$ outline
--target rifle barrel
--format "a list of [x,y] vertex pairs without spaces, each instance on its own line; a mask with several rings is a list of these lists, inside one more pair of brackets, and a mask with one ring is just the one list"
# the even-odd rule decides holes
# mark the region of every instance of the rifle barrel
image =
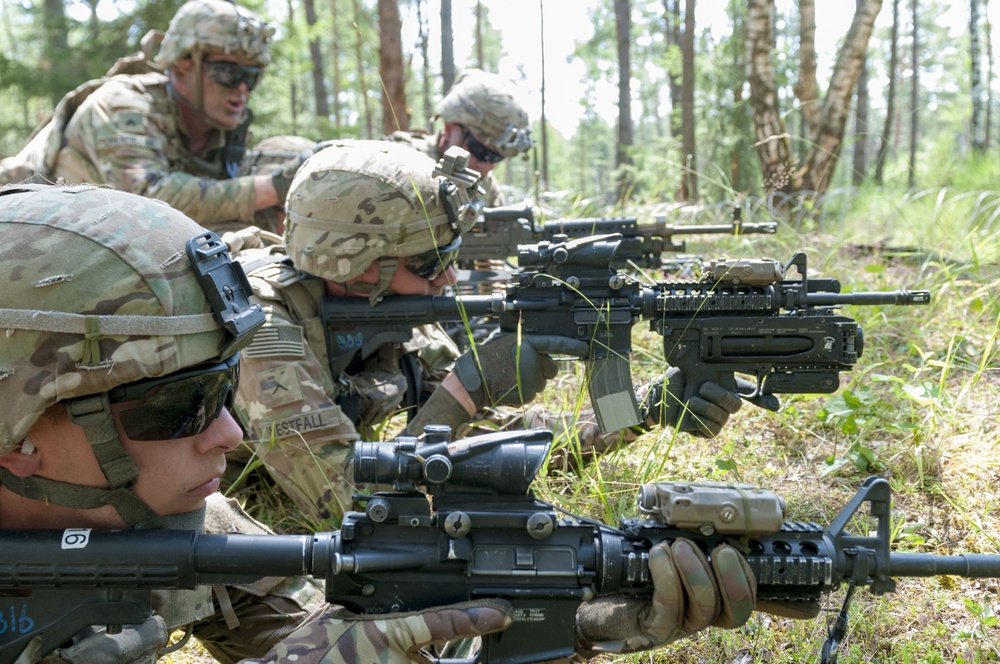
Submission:
[[893,552],[890,556],[889,577],[924,577],[948,575],[954,575],[969,578],[1000,578],[1000,554],[964,554],[949,556],[914,553],[899,553]]
[[898,290],[883,292],[828,293],[808,293],[806,297],[807,304],[815,306],[850,305],[925,305],[930,303],[930,292],[926,290]]

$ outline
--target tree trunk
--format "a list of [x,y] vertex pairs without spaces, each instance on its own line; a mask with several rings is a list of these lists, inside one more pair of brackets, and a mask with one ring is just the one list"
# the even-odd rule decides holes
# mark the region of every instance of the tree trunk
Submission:
[[540,121],[541,139],[542,166],[541,175],[543,186],[547,189],[549,182],[549,164],[548,137],[546,115],[546,78],[545,55],[545,34],[544,11],[544,0],[539,0],[540,35],[541,73],[541,117]]
[[771,16],[773,9],[773,0],[748,0],[748,18],[747,33],[749,60],[748,73],[750,92],[750,103],[755,129],[755,146],[761,166],[766,191],[790,191],[795,187],[791,180],[793,173],[789,138],[786,133],[779,107],[771,55],[772,49]]
[[[297,119],[298,115],[298,107],[297,84],[294,76],[289,76],[289,93],[292,134],[298,134],[298,128]],[[287,0],[288,14],[288,31],[290,36],[295,34],[296,31],[294,19],[295,11],[294,0]]]
[[695,87],[695,56],[694,52],[695,14],[695,0],[686,0],[684,14],[685,24],[682,49],[682,149],[683,161],[680,200],[694,201],[698,199],[695,129],[695,111],[694,107]]
[[68,23],[63,0],[44,0],[42,24],[45,37],[44,58],[50,66],[49,71],[52,75],[49,94],[53,104],[57,104],[65,93],[76,84],[65,75],[67,60],[66,55],[69,51],[68,42]]
[[[988,13],[984,12],[984,28],[985,50],[987,54],[987,82],[985,87],[986,91],[985,146],[988,151],[991,145],[992,128],[993,106],[993,89],[992,85],[994,77],[994,60],[992,46],[992,28]],[[985,6],[988,8],[988,0]]]
[[338,11],[338,0],[330,0],[331,13],[333,18],[332,27],[332,58],[333,78],[332,82],[333,92],[333,113],[335,132],[334,136],[340,136],[342,127],[342,112],[340,100],[341,94],[341,82],[340,55],[341,41],[338,26],[340,22],[340,15]]
[[485,70],[485,64],[483,42],[482,19],[483,9],[482,2],[477,1],[475,8],[475,43],[477,67],[482,70]]
[[843,142],[843,137],[852,97],[860,74],[861,66],[876,17],[881,7],[881,0],[861,0],[854,19],[839,53],[824,102],[818,133],[812,146],[801,174],[803,189],[824,193],[827,189],[838,161]]
[[619,173],[617,188],[618,201],[622,202],[630,195],[633,184],[632,177],[628,172],[632,162],[630,151],[633,141],[633,127],[631,115],[631,106],[630,83],[631,78],[630,55],[630,0],[614,0],[619,68],[618,101],[618,126],[616,148],[616,167]]
[[[682,134],[682,123],[679,111],[682,106],[682,94],[681,77],[673,71],[668,71],[670,99],[671,103],[670,124],[671,136],[680,141]],[[664,0],[665,37],[667,47],[674,46],[681,49],[680,6],[680,0]]]
[[[329,132],[329,107],[325,79],[324,64],[319,39],[315,36],[311,36],[309,40],[309,49],[311,58],[313,83],[316,115],[319,122],[319,128],[324,136]],[[303,0],[307,24],[310,29],[310,35],[315,35],[312,30],[317,23],[317,16],[314,0]]]
[[799,0],[800,25],[799,48],[799,76],[793,88],[796,97],[799,101],[806,129],[807,143],[818,134],[821,110],[817,78],[817,59],[815,43],[816,24],[815,19],[815,0]]
[[363,10],[360,0],[354,0],[355,46],[355,51],[357,66],[357,75],[359,91],[363,101],[363,113],[365,125],[365,138],[373,139],[373,121],[370,100],[370,92],[366,83],[365,68],[365,61],[363,55],[363,38],[361,33],[362,17]]
[[891,33],[889,75],[885,124],[881,135],[878,155],[876,160],[875,179],[876,185],[883,185],[884,167],[888,152],[895,114],[896,84],[898,69],[899,6],[900,0],[893,0],[892,10],[893,14]]
[[910,148],[908,176],[908,187],[912,189],[916,184],[916,161],[917,145],[919,134],[919,58],[920,54],[919,45],[919,15],[918,0],[911,0],[912,26],[911,57],[912,74],[911,79],[911,112],[910,135]]
[[452,14],[452,0],[441,0],[440,14],[441,30],[441,59],[442,95],[447,93],[453,85],[455,80],[455,71]]
[[986,151],[985,140],[984,115],[983,99],[984,95],[980,42],[980,19],[980,5],[979,0],[969,0],[970,60],[970,89],[972,100],[970,126],[971,142],[974,153],[981,155]]
[[408,130],[410,117],[406,102],[405,83],[401,42],[401,21],[399,13],[398,0],[378,0],[378,9],[380,44],[380,75],[383,87],[382,104],[383,117],[382,130],[386,135],[398,130]]
[[430,88],[431,82],[429,59],[429,28],[427,20],[423,13],[427,0],[417,0],[416,6],[418,19],[419,44],[422,60],[422,87],[424,122],[424,128],[428,131],[432,130],[433,107]]
[[[855,137],[853,149],[853,163],[852,184],[857,187],[864,183],[867,174],[868,156],[868,125],[869,105],[867,57],[863,55],[858,79],[855,109]],[[857,0],[857,8],[861,7],[862,0]]]

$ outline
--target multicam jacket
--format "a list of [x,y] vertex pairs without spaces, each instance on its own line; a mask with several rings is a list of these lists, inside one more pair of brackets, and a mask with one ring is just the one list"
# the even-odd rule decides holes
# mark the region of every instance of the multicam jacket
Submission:
[[[232,145],[235,133],[245,133],[245,123],[232,132],[219,132],[200,154],[191,156],[179,106],[166,75],[156,72],[136,74],[120,74],[83,84],[60,102],[53,117],[12,161],[30,162],[34,172],[48,181],[64,180],[68,184],[93,183],[107,185],[115,189],[163,200],[204,226],[218,232],[241,228],[254,222],[255,197],[252,177],[235,177],[238,161],[228,169],[222,162],[228,133]],[[241,150],[243,138],[235,137]]]
[[261,249],[247,249],[234,256],[243,265],[255,292],[252,301],[262,306],[267,320],[241,356],[241,384],[236,399],[236,410],[247,431],[247,441],[278,484],[306,514],[320,521],[337,520],[351,505],[353,466],[353,443],[362,435],[371,440],[376,428],[409,404],[419,404],[446,374],[459,353],[453,342],[436,327],[426,326],[415,331],[412,343],[385,345],[365,360],[359,360],[335,377],[328,359],[325,328],[320,317],[325,282],[295,269],[280,245]]

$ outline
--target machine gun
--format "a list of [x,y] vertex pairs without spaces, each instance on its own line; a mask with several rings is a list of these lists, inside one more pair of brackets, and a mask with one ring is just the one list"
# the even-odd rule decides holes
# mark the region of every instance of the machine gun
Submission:
[[[490,597],[507,599],[514,607],[514,623],[505,631],[485,637],[475,663],[526,664],[573,655],[577,609],[583,603],[605,595],[650,596],[653,590],[648,568],[649,550],[658,543],[686,537],[707,553],[724,542],[742,552],[758,582],[757,600],[789,605],[815,601],[846,583],[849,588],[843,609],[823,650],[823,662],[836,662],[837,647],[846,634],[848,605],[857,587],[869,587],[875,595],[894,591],[894,577],[953,575],[976,578],[1000,577],[1000,554],[948,556],[890,552],[890,490],[886,479],[869,478],[828,527],[784,520],[782,499],[756,486],[715,483],[660,483],[641,486],[638,497],[640,517],[623,519],[618,529],[565,512],[535,497],[529,488],[549,449],[552,433],[542,429],[488,434],[451,442],[448,427],[428,427],[423,436],[384,443],[357,443],[355,450],[355,482],[393,483],[395,490],[356,497],[368,503],[364,512],[347,512],[340,532],[266,536],[201,534],[191,531],[0,530],[0,664],[12,664],[32,639],[40,637],[43,656],[89,626],[106,626],[108,634],[119,633],[124,625],[141,625],[151,614],[152,590],[246,583],[268,576],[312,576],[326,580],[327,600],[366,614],[396,613]],[[856,517],[868,516],[878,522],[873,534],[856,535],[847,529]]]
[[493,260],[517,255],[519,246],[554,240],[558,235],[574,239],[598,235],[619,234],[622,238],[612,268],[625,268],[631,265],[642,268],[659,268],[663,266],[663,254],[685,252],[686,242],[674,238],[684,235],[718,234],[733,235],[758,234],[774,234],[778,228],[776,222],[744,223],[741,217],[741,207],[734,208],[732,224],[680,225],[668,224],[666,216],[657,216],[654,223],[639,223],[636,217],[585,218],[556,220],[537,224],[532,206],[511,206],[484,209],[480,219],[469,232],[463,233],[460,260],[464,262]]
[[[575,239],[562,238],[519,247],[520,275],[499,294],[460,297],[406,296],[387,297],[373,307],[363,298],[327,297],[322,306],[332,375],[339,376],[356,357],[366,358],[383,344],[408,341],[415,326],[435,322],[463,322],[482,316],[495,316],[503,332],[574,337],[589,343],[588,376],[591,403],[602,431],[617,431],[640,423],[629,363],[632,327],[642,318],[664,338],[664,360],[682,370],[686,378],[685,399],[697,394],[703,384],[711,381],[737,393],[736,373],[750,375],[754,387],[747,399],[762,394],[836,392],[840,373],[851,369],[863,352],[862,328],[852,319],[832,312],[839,305],[904,305],[929,303],[929,291],[842,293],[836,279],[808,279],[806,254],[797,252],[786,265],[771,259],[707,262],[701,280],[674,281],[645,285],[612,267],[622,240],[617,234]],[[696,430],[697,424],[684,417],[680,430]],[[798,271],[798,279],[785,278],[792,266]]]

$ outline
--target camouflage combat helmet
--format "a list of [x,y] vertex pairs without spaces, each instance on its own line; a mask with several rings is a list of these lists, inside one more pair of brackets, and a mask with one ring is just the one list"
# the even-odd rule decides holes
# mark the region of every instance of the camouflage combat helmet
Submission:
[[198,61],[205,53],[220,53],[233,54],[247,58],[262,67],[270,63],[269,44],[275,30],[249,11],[227,0],[189,0],[180,8],[171,21],[162,41],[157,60],[164,68],[191,54]]
[[411,257],[451,245],[474,223],[482,204],[476,199],[479,174],[466,168],[469,153],[453,147],[439,163],[406,145],[381,141],[336,141],[310,157],[298,171],[291,185],[286,202],[285,241],[287,252],[299,270],[336,283],[344,283],[364,273],[375,260],[380,262],[380,284],[368,295],[374,302],[386,289],[398,265],[398,257]]
[[[248,303],[249,285],[241,269],[234,267],[218,238],[164,203],[131,194],[90,186],[14,185],[0,188],[0,271],[5,284],[0,320],[5,337],[0,349],[0,398],[6,405],[0,417],[0,454],[16,449],[45,410],[59,401],[71,406],[91,400],[96,404],[87,425],[78,420],[94,448],[119,451],[110,455],[114,471],[97,455],[111,486],[136,501],[127,475],[136,470],[122,447],[110,415],[107,392],[121,385],[232,357],[263,321],[263,312]],[[34,478],[12,478],[4,473],[2,483],[16,492],[70,506],[86,504],[75,491],[106,491]],[[107,498],[84,493],[83,498],[114,505],[129,524],[143,519]],[[121,471],[117,488],[113,473]]]
[[500,76],[477,69],[469,69],[464,71],[448,92],[439,102],[437,108],[438,115],[444,122],[462,125],[486,146],[506,157],[513,157],[530,149],[533,145],[527,113],[518,101],[514,86]]

